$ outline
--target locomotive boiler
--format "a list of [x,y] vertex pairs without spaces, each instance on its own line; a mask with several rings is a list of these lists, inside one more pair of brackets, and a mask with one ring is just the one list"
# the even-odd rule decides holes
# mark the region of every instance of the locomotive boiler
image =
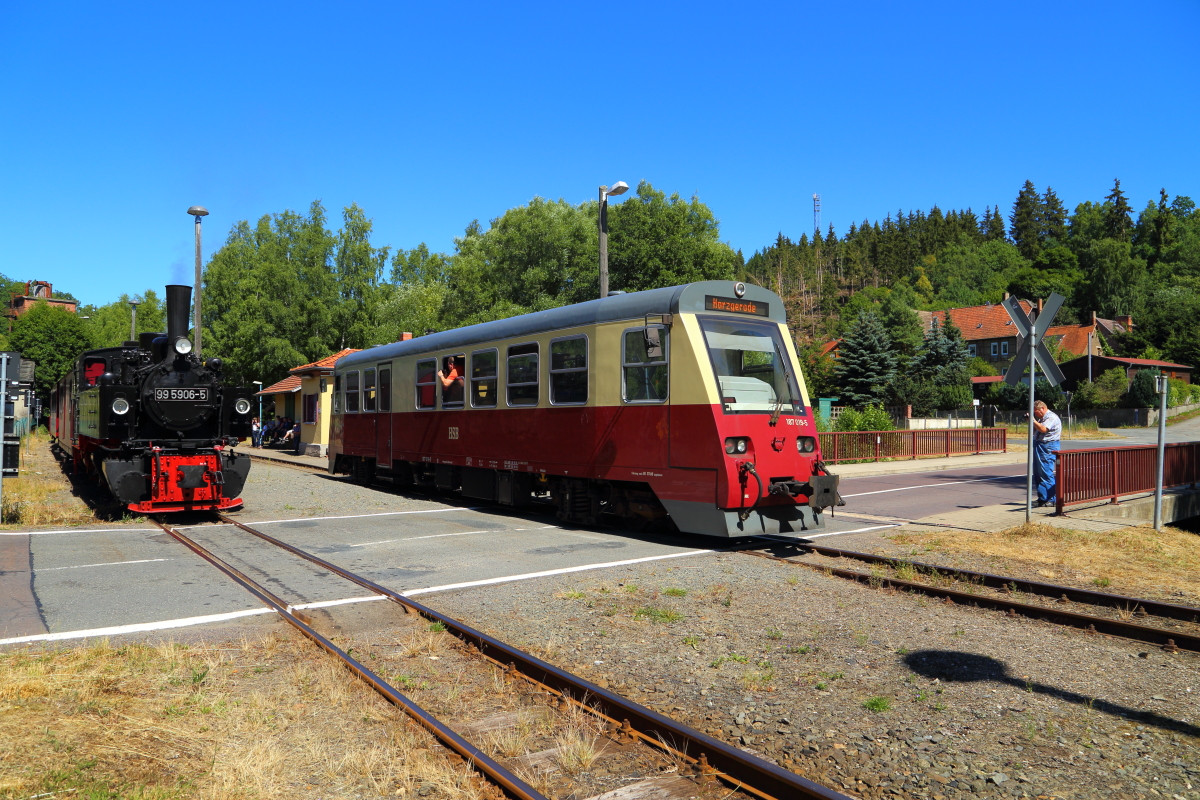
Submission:
[[187,334],[192,287],[175,285],[166,286],[167,333],[143,333],[137,341],[126,341],[123,346],[85,351],[55,388],[51,400],[51,432],[70,453],[77,473],[82,470],[107,486],[112,495],[132,511],[143,513],[232,509],[242,506],[240,496],[250,468],[250,457],[234,450],[238,442],[250,435],[253,390],[225,385],[220,358],[199,359]]

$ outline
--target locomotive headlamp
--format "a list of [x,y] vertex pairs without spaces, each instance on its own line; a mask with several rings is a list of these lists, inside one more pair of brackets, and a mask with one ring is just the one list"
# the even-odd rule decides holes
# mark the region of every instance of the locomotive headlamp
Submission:
[[736,454],[743,454],[747,451],[748,445],[748,439],[744,437],[730,437],[725,440],[725,449],[726,453],[731,455]]
[[245,398],[238,398],[235,403],[234,408],[237,414],[244,415],[249,413],[251,406],[249,401]]
[[180,337],[174,343],[174,350],[180,355],[185,355],[191,352],[193,348],[191,341],[185,337]]
[[124,398],[119,397],[114,399],[111,408],[113,413],[120,415],[126,414],[130,409],[130,403]]
[[805,453],[810,453],[814,451],[816,447],[816,440],[811,437],[798,437],[796,442],[798,452]]

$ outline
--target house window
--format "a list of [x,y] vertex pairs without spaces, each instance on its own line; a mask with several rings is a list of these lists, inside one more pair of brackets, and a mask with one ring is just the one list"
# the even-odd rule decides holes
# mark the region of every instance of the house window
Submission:
[[376,368],[371,368],[364,371],[363,380],[363,410],[367,412],[372,412],[376,411]]
[[340,375],[334,375],[333,406],[333,413],[338,414],[342,412],[341,379]]
[[316,424],[318,420],[318,394],[307,394],[303,396],[302,413],[302,420],[304,424]]
[[476,408],[494,408],[497,404],[497,350],[491,349],[471,353],[471,370],[472,406]]
[[1008,369],[1008,367],[1003,367],[1001,371],[1001,375],[1002,377],[1006,376]]
[[435,383],[436,379],[437,363],[436,359],[427,359],[416,362],[416,409],[433,409],[436,404],[436,388]]
[[508,348],[507,367],[507,385],[508,405],[513,406],[522,406],[537,405],[539,396],[538,381],[539,374],[538,363],[538,343],[529,343]]
[[345,373],[345,383],[346,387],[345,396],[345,408],[347,413],[351,413],[358,412],[360,399],[359,394],[359,373],[355,371]]
[[443,374],[448,375],[451,364],[458,377],[452,381],[449,386],[443,386],[442,393],[442,408],[461,408],[464,404],[466,357],[461,355],[448,356],[443,359]]
[[384,412],[390,412],[391,374],[390,367],[380,367],[379,372],[378,403],[379,411]]
[[1000,344],[1001,352],[1001,356],[1006,357],[1009,353],[1009,345],[1008,341],[1005,341]]
[[669,329],[661,326],[655,326],[660,332],[661,354],[652,357],[647,354],[645,327],[626,330],[624,334],[622,368],[623,396],[624,402],[666,402],[668,387],[668,337]]
[[582,336],[553,340],[551,344],[550,383],[551,404],[581,404],[586,403],[588,396],[587,338]]
[[996,357],[999,351],[999,344],[996,342],[991,342],[991,356]]
[[977,354],[977,344],[968,344],[968,353],[969,357],[975,357]]

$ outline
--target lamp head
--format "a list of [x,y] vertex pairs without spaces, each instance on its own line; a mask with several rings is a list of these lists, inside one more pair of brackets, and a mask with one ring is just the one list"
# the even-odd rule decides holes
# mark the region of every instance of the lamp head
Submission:
[[197,205],[189,208],[187,213],[198,218],[209,215],[209,211],[202,206]]
[[629,187],[628,184],[623,181],[618,181],[608,190],[607,194],[611,196],[617,196],[623,194],[628,191]]

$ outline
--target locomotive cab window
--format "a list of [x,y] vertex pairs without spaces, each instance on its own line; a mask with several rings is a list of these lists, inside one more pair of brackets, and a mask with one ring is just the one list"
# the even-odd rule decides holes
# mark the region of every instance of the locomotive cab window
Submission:
[[473,408],[491,408],[497,406],[497,349],[476,351],[471,354],[471,402]]
[[507,362],[507,398],[509,406],[537,406],[539,395],[538,379],[539,375],[538,361],[539,355],[537,342],[508,347]]
[[360,407],[359,384],[359,373],[355,371],[345,373],[345,409],[347,413],[351,413],[358,412]]
[[391,366],[380,366],[378,373],[378,410],[381,412],[390,412],[391,378]]
[[700,317],[699,322],[704,335],[725,413],[782,413],[802,415],[806,412],[796,379],[797,371],[789,356],[778,326],[772,323],[730,318]]
[[648,351],[646,334],[647,328],[642,327],[626,330],[623,335],[622,368],[623,400],[629,403],[655,403],[666,402],[668,395],[669,330],[662,326],[650,326],[658,333],[660,346],[652,356]]
[[437,359],[427,359],[416,362],[416,409],[434,409],[436,404],[436,381]]
[[584,335],[553,340],[551,344],[550,379],[550,399],[552,404],[585,404],[588,398],[588,375],[587,350],[588,340]]
[[372,412],[376,411],[377,392],[376,383],[376,368],[364,369],[363,376],[362,396],[363,402],[363,411],[368,412]]
[[442,408],[463,408],[465,393],[465,355],[448,355],[442,359],[442,366],[439,381],[442,386]]
[[84,360],[84,377],[88,386],[92,386],[96,385],[98,378],[106,372],[107,368],[107,359],[100,357],[89,357]]

